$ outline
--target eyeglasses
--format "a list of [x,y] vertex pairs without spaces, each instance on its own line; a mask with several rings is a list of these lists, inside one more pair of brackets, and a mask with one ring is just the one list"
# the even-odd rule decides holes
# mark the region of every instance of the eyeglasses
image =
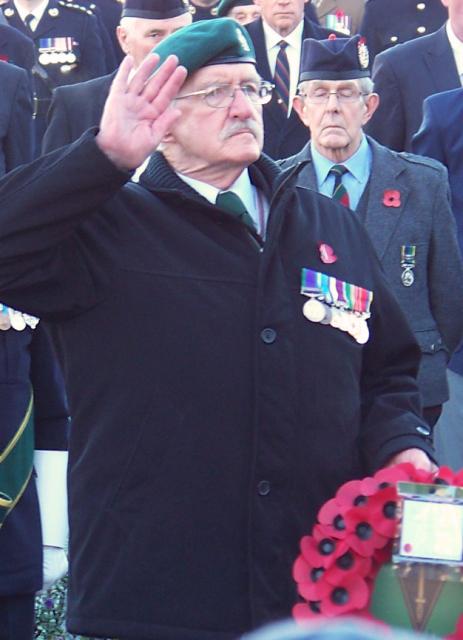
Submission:
[[243,84],[236,87],[230,84],[219,85],[195,92],[179,96],[177,96],[176,100],[197,96],[202,96],[206,103],[213,108],[227,108],[232,104],[237,90],[242,91],[245,96],[254,104],[265,104],[270,102],[274,85],[269,82],[264,81],[258,84],[250,83]]
[[311,89],[308,93],[299,92],[299,96],[305,99],[308,103],[317,104],[325,104],[331,95],[335,95],[338,101],[342,104],[354,103],[359,100],[359,97],[369,95],[349,87],[340,88],[335,90],[329,90],[322,87]]

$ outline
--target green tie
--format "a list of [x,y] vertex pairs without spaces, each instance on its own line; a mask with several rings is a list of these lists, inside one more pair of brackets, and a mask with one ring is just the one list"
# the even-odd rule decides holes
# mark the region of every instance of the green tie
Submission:
[[220,192],[216,200],[216,205],[237,217],[245,224],[254,231],[257,229],[252,218],[238,195],[231,191]]

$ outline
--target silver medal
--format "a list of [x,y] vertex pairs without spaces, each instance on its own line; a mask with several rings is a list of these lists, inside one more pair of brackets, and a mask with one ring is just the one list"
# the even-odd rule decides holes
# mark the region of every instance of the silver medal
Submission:
[[322,302],[321,302],[313,298],[304,303],[303,309],[303,314],[309,321],[314,322],[321,322],[325,317],[326,313],[326,309]]
[[358,326],[358,330],[355,337],[356,341],[360,344],[364,344],[368,341],[369,337],[369,331],[367,323],[365,319],[361,318],[359,318]]
[[23,331],[26,327],[26,323],[22,314],[23,313],[10,309],[9,310],[11,325],[12,328],[18,331]]
[[411,268],[405,268],[402,273],[401,277],[402,283],[405,287],[409,287],[413,285],[415,279],[413,271]]

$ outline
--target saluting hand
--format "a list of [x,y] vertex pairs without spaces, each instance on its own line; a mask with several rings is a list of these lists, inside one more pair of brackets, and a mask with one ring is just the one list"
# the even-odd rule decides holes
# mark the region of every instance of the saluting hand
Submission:
[[97,144],[113,163],[123,170],[136,169],[156,149],[171,125],[180,116],[180,111],[171,105],[187,75],[186,69],[178,65],[177,56],[169,56],[153,75],[159,58],[156,54],[149,54],[132,76],[133,60],[130,55],[124,59],[113,81],[104,109],[100,125],[100,130],[96,137]]

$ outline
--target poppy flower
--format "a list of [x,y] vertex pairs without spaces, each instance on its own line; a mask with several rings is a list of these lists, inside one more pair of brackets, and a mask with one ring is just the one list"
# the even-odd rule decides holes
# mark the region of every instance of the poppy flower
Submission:
[[332,586],[329,594],[320,601],[320,607],[321,613],[327,616],[332,617],[355,611],[364,609],[369,601],[370,591],[368,586],[365,580],[359,576],[349,575],[337,584]]
[[348,534],[345,539],[350,548],[362,556],[372,556],[375,550],[386,545],[389,539],[376,531],[372,523],[372,517],[370,511],[366,506],[350,509],[345,516],[346,526],[348,530]]
[[415,467],[410,463],[402,463],[389,467],[383,468],[374,474],[373,478],[376,483],[376,490],[384,487],[387,485],[395,484],[400,481],[413,481],[416,473]]
[[397,520],[396,516],[398,495],[395,486],[389,486],[378,491],[375,495],[370,497],[367,507],[371,515],[371,522],[375,530],[380,534],[389,538],[395,537],[397,529]]
[[346,576],[355,575],[362,577],[368,576],[372,567],[372,562],[371,558],[361,556],[349,548],[345,553],[336,558],[332,565],[326,571],[324,575],[324,580],[329,583],[333,584],[337,584],[343,581]]
[[362,480],[352,480],[342,485],[338,490],[335,496],[335,499],[341,507],[350,508],[354,506],[358,506],[366,503],[367,499],[367,495],[364,494],[362,490]]
[[457,623],[455,630],[452,634],[445,636],[445,640],[463,640],[463,614],[458,618]]
[[337,499],[331,499],[324,504],[318,513],[317,519],[323,527],[327,534],[335,538],[341,539],[346,536],[346,528],[344,518],[344,514],[347,509],[345,505],[340,504]]
[[383,198],[383,204],[388,207],[392,207],[397,208],[401,206],[400,191],[392,189],[388,189],[384,191]]
[[315,601],[314,602],[298,603],[293,607],[292,611],[292,615],[296,622],[301,623],[316,618],[321,616],[320,603]]
[[345,544],[341,546],[342,542],[332,538],[326,533],[321,525],[315,525],[312,536],[304,536],[301,540],[300,546],[302,555],[306,559],[307,563],[313,567],[321,567],[326,568],[331,565],[335,558],[342,554],[348,548]]
[[305,600],[312,601],[318,600],[326,594],[329,589],[324,580],[325,569],[322,567],[313,567],[307,562],[303,556],[299,556],[296,560],[293,566],[293,577],[298,585],[298,590],[300,594]]
[[439,468],[439,469],[433,481],[436,484],[450,485],[454,485],[455,477],[456,474],[447,466],[443,466]]

